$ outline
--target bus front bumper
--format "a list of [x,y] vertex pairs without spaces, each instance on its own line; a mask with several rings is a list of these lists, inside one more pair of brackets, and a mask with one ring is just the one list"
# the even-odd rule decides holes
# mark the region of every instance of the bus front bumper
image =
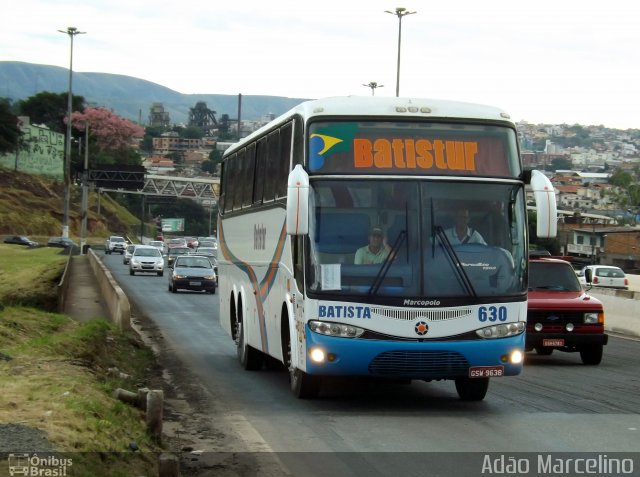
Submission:
[[[312,332],[307,327],[306,340],[308,354],[306,372],[315,375],[340,375],[429,380],[442,379],[454,379],[464,377],[493,377],[518,375],[522,370],[522,359],[514,363],[514,357],[523,356],[524,346],[524,333],[512,337],[487,340],[410,341],[376,340],[333,337]],[[311,359],[311,355],[324,356],[322,361],[316,362]]]

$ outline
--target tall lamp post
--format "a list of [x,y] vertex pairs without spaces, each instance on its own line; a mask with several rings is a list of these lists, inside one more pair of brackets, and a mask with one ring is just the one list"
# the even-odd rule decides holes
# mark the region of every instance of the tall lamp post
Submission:
[[401,45],[402,19],[404,16],[417,13],[418,12],[412,11],[408,11],[403,7],[396,7],[395,12],[389,11],[384,11],[387,13],[392,14],[397,16],[399,21],[398,38],[397,64],[397,69],[396,92],[396,97],[399,97],[400,71]]
[[72,83],[73,61],[73,44],[74,36],[78,34],[83,34],[87,32],[80,32],[76,27],[68,27],[67,30],[57,30],[60,32],[69,35],[70,39],[70,56],[69,79],[69,85],[67,110],[67,131],[64,166],[64,208],[62,230],[62,237],[69,237],[69,215],[70,193],[70,174],[71,152],[71,145],[72,127],[71,123],[72,107]]
[[374,96],[376,87],[377,88],[384,87],[384,85],[381,85],[376,82],[374,82],[372,81],[367,84],[363,84],[363,86],[371,88],[372,94],[372,96]]

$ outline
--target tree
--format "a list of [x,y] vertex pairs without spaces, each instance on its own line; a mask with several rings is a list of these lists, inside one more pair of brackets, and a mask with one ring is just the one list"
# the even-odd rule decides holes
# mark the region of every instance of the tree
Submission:
[[18,118],[11,111],[11,104],[9,100],[5,98],[0,98],[0,154],[4,154],[14,152],[20,147],[20,140],[22,133],[18,125]]
[[556,158],[551,161],[551,168],[554,170],[565,170],[569,169],[569,171],[572,167],[572,163],[570,159],[566,158]]
[[144,129],[138,125],[113,113],[105,108],[97,108],[87,107],[83,113],[72,113],[72,125],[79,131],[84,132],[87,124],[89,131],[90,150],[95,162],[103,164],[131,164],[136,165],[140,163],[139,155],[134,150],[135,141],[144,136]]
[[[38,125],[44,125],[53,131],[66,134],[66,123],[65,119],[68,112],[68,93],[60,93],[42,92],[18,103],[18,109],[21,115],[29,116],[31,124]],[[72,111],[84,111],[85,100],[83,96],[72,95]]]
[[204,132],[201,127],[195,126],[189,126],[184,128],[179,131],[180,137],[190,139],[202,139],[204,136]]

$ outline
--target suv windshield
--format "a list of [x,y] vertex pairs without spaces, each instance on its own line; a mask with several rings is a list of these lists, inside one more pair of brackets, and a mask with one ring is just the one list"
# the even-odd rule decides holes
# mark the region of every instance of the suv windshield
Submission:
[[523,191],[518,183],[485,184],[474,182],[395,180],[317,180],[312,182],[311,212],[307,285],[311,293],[342,295],[344,299],[362,300],[363,295],[374,301],[376,297],[409,296],[430,298],[453,297],[509,296],[524,293],[526,261],[522,255],[524,222]]
[[571,265],[567,263],[555,262],[531,261],[529,271],[529,290],[571,291],[576,293],[583,290],[578,280],[575,272]]

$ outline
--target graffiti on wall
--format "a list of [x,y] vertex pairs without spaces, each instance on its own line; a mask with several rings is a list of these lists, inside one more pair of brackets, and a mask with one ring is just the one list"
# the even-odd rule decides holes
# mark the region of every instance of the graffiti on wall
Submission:
[[24,146],[16,153],[12,153],[4,155],[0,155],[0,165],[15,170],[28,173],[42,175],[56,179],[63,180],[64,148],[65,136],[61,134],[42,127],[31,125],[23,125],[21,128],[23,132],[22,138]]

